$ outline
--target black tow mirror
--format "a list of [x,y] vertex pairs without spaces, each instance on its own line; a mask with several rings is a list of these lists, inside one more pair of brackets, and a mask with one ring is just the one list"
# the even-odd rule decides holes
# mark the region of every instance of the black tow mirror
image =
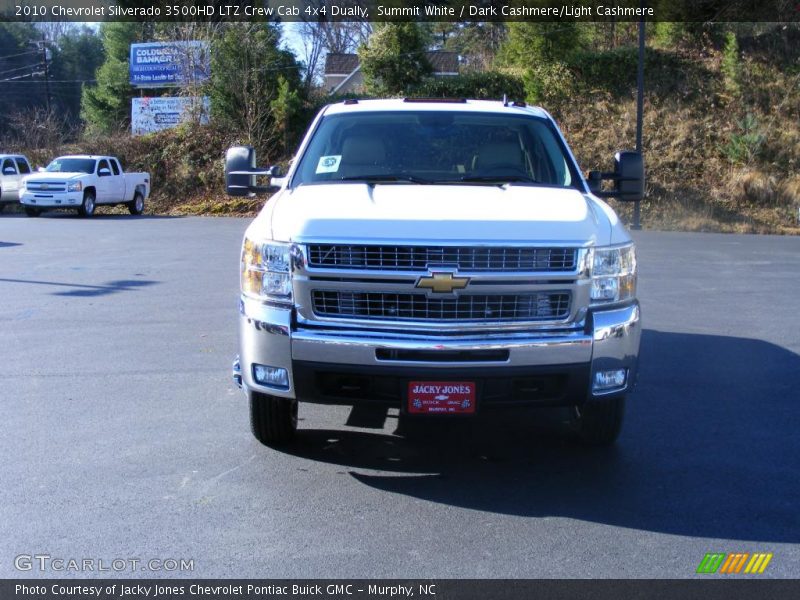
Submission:
[[[226,193],[231,196],[253,196],[273,192],[280,188],[280,184],[272,180],[282,177],[281,168],[277,165],[266,169],[260,169],[256,167],[256,157],[254,148],[250,146],[233,146],[226,152],[225,163],[225,171]],[[268,177],[269,181],[267,186],[258,186],[257,177]]]
[[[587,181],[591,192],[595,195],[602,198],[615,198],[622,201],[638,201],[643,199],[645,190],[645,176],[643,158],[641,153],[634,151],[620,151],[615,156],[615,170],[611,172],[590,171]],[[602,190],[602,180],[611,180],[615,183],[611,190]]]

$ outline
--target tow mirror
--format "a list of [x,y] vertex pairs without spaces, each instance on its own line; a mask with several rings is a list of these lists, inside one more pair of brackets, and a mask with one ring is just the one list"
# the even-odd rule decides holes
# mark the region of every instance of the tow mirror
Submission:
[[[273,192],[280,188],[282,181],[275,181],[282,176],[280,167],[276,165],[266,169],[260,169],[256,167],[256,157],[254,148],[250,146],[233,146],[226,152],[225,163],[225,171],[226,193],[231,196],[241,197],[246,196],[250,197],[260,194]],[[269,177],[268,186],[258,186],[257,177]]]
[[[644,197],[645,187],[645,176],[643,158],[641,153],[634,151],[620,151],[615,156],[615,170],[611,172],[591,171],[587,181],[591,192],[595,195],[602,198],[615,198],[622,201],[639,201]],[[602,180],[611,180],[615,183],[612,190],[602,190]]]

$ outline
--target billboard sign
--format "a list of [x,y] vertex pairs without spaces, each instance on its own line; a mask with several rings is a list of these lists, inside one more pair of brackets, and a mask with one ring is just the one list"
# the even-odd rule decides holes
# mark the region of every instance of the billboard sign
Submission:
[[202,124],[207,124],[209,120],[210,99],[205,95],[204,97],[147,97],[133,98],[131,115],[132,135],[142,135],[174,127],[183,122],[193,120]]
[[199,84],[206,81],[210,74],[210,55],[208,41],[174,41],[134,44],[130,45],[130,84],[139,87],[153,88]]

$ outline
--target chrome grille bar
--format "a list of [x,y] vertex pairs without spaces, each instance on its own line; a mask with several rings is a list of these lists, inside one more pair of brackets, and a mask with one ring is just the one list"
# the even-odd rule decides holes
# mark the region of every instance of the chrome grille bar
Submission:
[[349,269],[413,271],[424,271],[433,266],[442,265],[452,266],[464,271],[533,272],[567,272],[576,270],[577,248],[503,247],[352,245],[310,244],[308,248],[308,263],[311,267]]
[[328,317],[389,320],[440,321],[515,321],[560,320],[569,316],[571,294],[567,291],[551,291],[521,294],[470,294],[449,298],[437,298],[417,293],[355,292],[312,290],[313,311],[317,316]]

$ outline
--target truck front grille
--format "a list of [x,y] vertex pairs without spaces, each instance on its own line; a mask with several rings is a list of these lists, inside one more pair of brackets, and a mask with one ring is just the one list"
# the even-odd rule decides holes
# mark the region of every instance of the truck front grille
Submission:
[[27,181],[26,185],[27,191],[38,192],[62,192],[66,191],[66,182],[60,181],[56,182],[54,181]]
[[576,269],[577,248],[507,247],[415,246],[310,244],[308,248],[308,262],[310,266],[320,268],[362,269],[412,271],[425,271],[431,266],[444,265],[453,266],[463,271],[531,272],[568,272]]
[[442,321],[514,321],[561,320],[569,316],[571,294],[567,291],[551,291],[521,294],[462,295],[452,298],[434,298],[421,293],[345,292],[313,290],[312,294],[313,310],[316,315],[326,317],[385,320]]

